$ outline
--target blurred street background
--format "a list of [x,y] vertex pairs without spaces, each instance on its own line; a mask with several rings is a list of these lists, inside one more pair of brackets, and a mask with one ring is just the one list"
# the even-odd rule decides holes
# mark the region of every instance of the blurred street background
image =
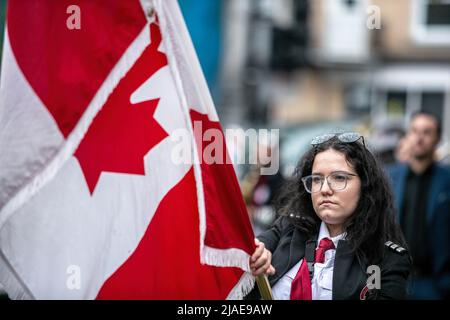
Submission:
[[393,151],[404,132],[410,116],[414,111],[425,110],[436,114],[442,122],[443,138],[437,156],[448,162],[450,131],[450,1],[445,0],[244,0],[202,1],[184,0],[180,3],[224,128],[280,128],[282,137],[281,158],[284,173],[289,173],[291,168],[316,132],[353,128],[368,136],[372,150],[388,161],[393,161]]
[[[180,3],[218,112],[224,128],[280,128],[280,179],[288,178],[302,154],[306,151],[312,138],[321,133],[351,130],[364,134],[370,148],[387,166],[396,161],[395,153],[398,143],[405,133],[412,113],[422,110],[433,113],[440,119],[442,127],[442,139],[436,151],[436,159],[443,163],[450,164],[450,0],[218,0],[212,1],[184,0]],[[250,165],[236,165],[238,176],[244,184],[243,193],[248,202],[265,203],[272,198],[270,191],[254,192],[257,179],[253,180],[253,195],[244,194],[252,185],[248,181]],[[270,214],[262,214],[260,219],[263,226],[272,219]],[[244,153],[255,146],[244,145]]]

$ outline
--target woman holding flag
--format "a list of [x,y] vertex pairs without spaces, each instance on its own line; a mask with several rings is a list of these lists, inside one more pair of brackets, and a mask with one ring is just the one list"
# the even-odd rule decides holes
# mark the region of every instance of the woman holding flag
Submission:
[[[407,280],[410,272],[411,260],[400,230],[394,220],[393,198],[390,187],[380,165],[365,145],[363,137],[357,133],[324,134],[313,139],[311,148],[300,161],[293,179],[286,184],[279,198],[277,209],[280,217],[269,230],[258,236],[256,243],[257,247],[250,259],[250,266],[254,276],[268,274],[275,299],[308,300],[373,299],[403,299],[406,294]],[[246,298],[258,298],[258,293],[255,289]]]

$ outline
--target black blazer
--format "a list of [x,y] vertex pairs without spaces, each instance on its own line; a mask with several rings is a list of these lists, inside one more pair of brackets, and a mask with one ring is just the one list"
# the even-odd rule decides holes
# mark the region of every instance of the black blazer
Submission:
[[[385,245],[385,254],[379,266],[381,273],[381,283],[380,290],[373,289],[364,294],[367,280],[370,275],[366,273],[368,265],[361,262],[350,250],[345,240],[340,240],[337,245],[334,265],[333,278],[333,285],[332,296],[333,300],[356,299],[364,298],[367,299],[404,299],[406,295],[407,280],[411,266],[411,260],[407,251],[400,247]],[[290,223],[286,217],[280,217],[270,229],[258,236],[258,239],[264,243],[266,247],[272,254],[272,264],[276,270],[276,273],[268,278],[272,288],[282,276],[304,257],[305,253],[305,244],[308,238]],[[260,297],[256,284],[254,290],[245,298],[250,299],[259,299]],[[317,240],[317,234],[314,239]]]

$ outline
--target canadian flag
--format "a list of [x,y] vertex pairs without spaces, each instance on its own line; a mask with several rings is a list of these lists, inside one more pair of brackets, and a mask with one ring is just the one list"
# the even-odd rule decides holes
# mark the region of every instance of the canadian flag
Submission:
[[[0,281],[11,298],[42,299],[238,299],[251,290],[255,282],[249,271],[248,260],[254,249],[253,234],[232,165],[201,160],[210,145],[203,138],[208,130],[221,130],[213,104],[176,0],[38,0],[15,0],[8,2],[7,20],[0,85]],[[175,161],[180,144],[180,131],[188,134],[188,161]],[[224,141],[215,141],[216,153],[226,152]]]

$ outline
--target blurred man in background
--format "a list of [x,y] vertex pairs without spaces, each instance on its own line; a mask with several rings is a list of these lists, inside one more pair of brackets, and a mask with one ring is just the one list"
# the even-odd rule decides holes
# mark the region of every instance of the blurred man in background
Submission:
[[408,133],[409,151],[409,156],[404,158],[405,162],[396,164],[389,168],[389,172],[392,179],[400,223],[413,258],[413,268],[410,291],[410,299],[437,299],[450,298],[450,169],[435,161],[435,150],[440,140],[441,130],[439,119],[433,115],[425,112],[419,112],[412,115]]

